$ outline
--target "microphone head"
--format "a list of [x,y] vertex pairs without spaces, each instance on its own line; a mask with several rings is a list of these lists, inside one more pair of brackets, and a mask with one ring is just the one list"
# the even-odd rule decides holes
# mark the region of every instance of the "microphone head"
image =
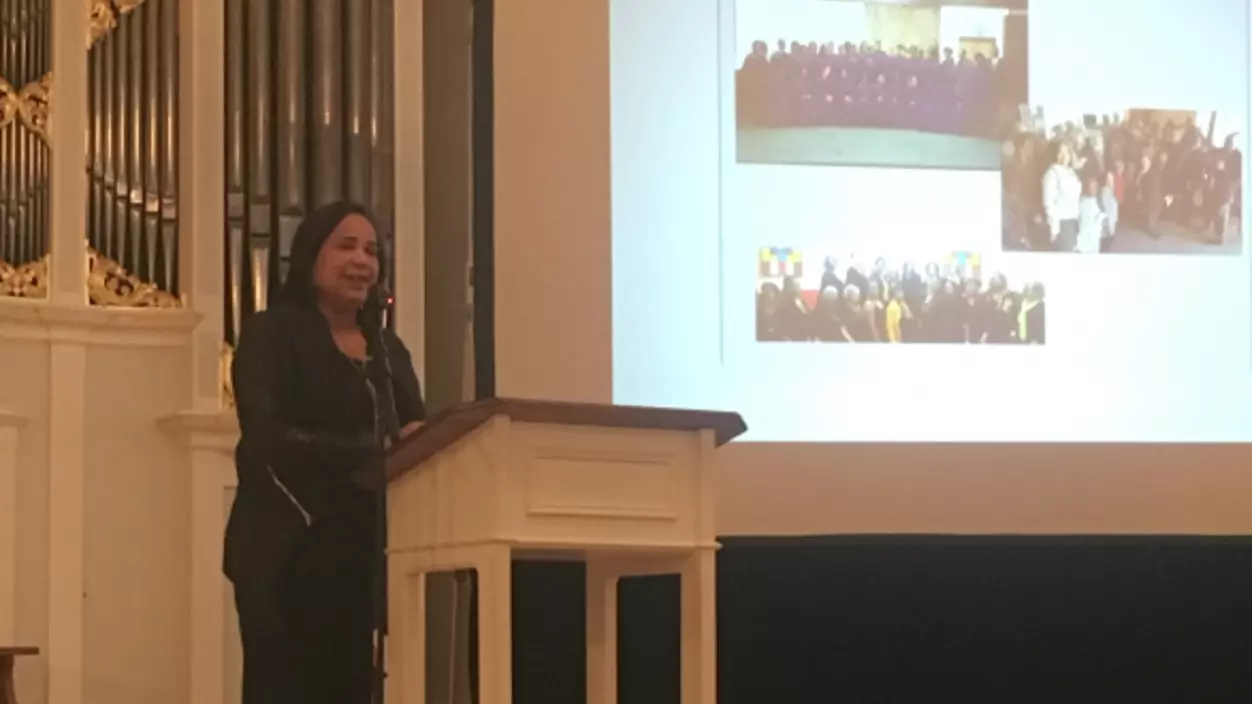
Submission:
[[394,299],[388,287],[384,283],[379,283],[374,286],[371,292],[370,298],[367,305],[381,309],[387,309],[394,303]]

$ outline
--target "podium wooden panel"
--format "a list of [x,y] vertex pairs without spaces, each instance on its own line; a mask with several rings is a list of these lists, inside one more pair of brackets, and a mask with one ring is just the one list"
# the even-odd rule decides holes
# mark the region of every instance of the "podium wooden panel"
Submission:
[[584,559],[587,567],[587,701],[591,704],[614,704],[617,699],[617,582],[628,575],[680,574],[682,704],[712,704],[716,701],[715,538],[712,471],[714,450],[746,429],[740,416],[731,413],[496,399],[460,406],[440,415],[398,446],[388,459],[390,614],[388,701],[394,704],[426,704],[426,574],[462,569],[477,570],[479,701],[483,704],[508,704],[512,701],[511,568],[514,559]]

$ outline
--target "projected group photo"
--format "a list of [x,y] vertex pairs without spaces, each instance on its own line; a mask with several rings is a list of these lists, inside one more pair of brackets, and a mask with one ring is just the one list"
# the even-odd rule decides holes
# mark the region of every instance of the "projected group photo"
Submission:
[[736,7],[736,126],[737,160],[742,163],[868,166],[989,170],[1000,169],[1001,136],[1027,98],[1027,22],[1025,0],[958,0],[911,4],[841,0],[738,0]]
[[1239,254],[1242,250],[1242,153],[1238,145],[1243,118],[1212,111],[1165,109],[1130,109],[1123,113],[1084,115],[1077,119],[1048,124],[1046,107],[1023,120],[1005,142],[1003,154],[1003,245],[1006,250],[1089,253],[1200,253]]
[[958,344],[1046,344],[1046,300],[1044,283],[1029,277],[1030,271],[1014,271],[1013,262],[972,252],[955,252],[931,258],[910,258],[822,252],[783,247],[765,247],[760,250],[756,300],[756,336],[758,342],[903,343]]

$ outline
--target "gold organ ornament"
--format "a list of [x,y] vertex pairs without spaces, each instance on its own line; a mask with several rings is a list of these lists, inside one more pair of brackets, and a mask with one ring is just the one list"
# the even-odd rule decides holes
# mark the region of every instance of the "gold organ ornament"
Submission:
[[0,76],[0,129],[6,128],[16,120],[20,120],[23,125],[46,142],[49,140],[48,127],[48,116],[51,97],[52,74],[50,73],[18,90],[4,78]]
[[219,352],[219,370],[221,382],[222,407],[226,409],[234,409],[236,404],[235,391],[233,384],[232,369],[234,358],[234,348],[228,343],[222,342]]
[[7,80],[0,76],[0,130],[8,127],[16,118],[19,112],[18,101],[18,93]]
[[15,267],[5,262],[0,259],[0,297],[7,296],[17,298],[39,299],[47,297],[47,275],[49,264],[49,257],[45,256],[39,260]]
[[91,303],[98,306],[144,308],[177,308],[182,306],[182,301],[177,297],[141,279],[128,271],[116,262],[87,247],[88,265],[88,296]]
[[91,48],[95,43],[105,36],[116,27],[120,18],[138,8],[146,0],[87,0],[89,12],[89,34],[87,40],[87,47]]
[[[87,247],[87,281],[88,297],[91,304],[104,307],[157,308],[180,308],[183,304],[181,299],[142,280],[129,272],[119,264]],[[38,299],[47,297],[50,256],[46,255],[39,260],[19,266],[12,266],[0,260],[0,297]]]

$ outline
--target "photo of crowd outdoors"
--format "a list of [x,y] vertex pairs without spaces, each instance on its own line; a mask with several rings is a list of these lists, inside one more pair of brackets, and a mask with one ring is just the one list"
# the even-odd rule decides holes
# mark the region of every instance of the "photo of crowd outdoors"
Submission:
[[1046,108],[1037,108],[1033,115],[1023,109],[1017,131],[1005,141],[1003,155],[1003,245],[1006,250],[1094,253],[1204,253],[1239,254],[1242,250],[1242,198],[1243,158],[1239,143],[1244,118],[1215,111],[1163,109],[1128,109],[1123,113],[1089,114],[1073,120],[1048,122]]
[[931,257],[905,257],[831,253],[783,247],[764,247],[760,252],[756,302],[756,338],[760,342],[987,344],[1046,344],[1046,311],[1045,286],[1022,268],[1023,260],[1011,261],[1003,255],[957,252]]
[[846,0],[738,0],[736,7],[736,116],[737,160],[742,163],[767,163],[993,170],[1000,169],[1000,138],[1027,96],[1027,21],[1025,0],[928,0],[914,3],[854,2]]

